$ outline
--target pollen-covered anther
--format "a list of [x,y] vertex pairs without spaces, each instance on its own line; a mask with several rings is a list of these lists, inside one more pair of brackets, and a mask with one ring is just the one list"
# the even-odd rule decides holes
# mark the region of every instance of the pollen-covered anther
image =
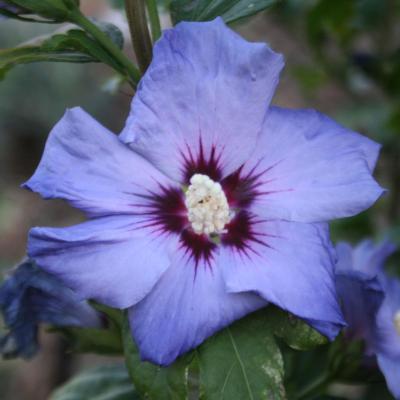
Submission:
[[193,231],[197,234],[216,234],[223,233],[225,226],[230,220],[230,211],[226,196],[220,184],[210,179],[207,175],[199,174],[194,174],[190,180],[190,184],[186,192],[185,204],[188,211],[188,218],[191,224]]
[[399,336],[400,336],[400,310],[398,310],[395,315],[394,317],[394,321],[395,327]]

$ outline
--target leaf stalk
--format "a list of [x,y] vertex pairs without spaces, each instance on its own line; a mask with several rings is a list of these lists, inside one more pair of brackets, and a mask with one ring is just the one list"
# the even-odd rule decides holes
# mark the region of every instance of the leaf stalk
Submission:
[[125,0],[125,6],[133,45],[140,69],[144,73],[151,62],[152,56],[152,44],[147,22],[146,13],[146,9],[144,0]]
[[141,78],[141,74],[137,67],[133,64],[121,50],[112,41],[107,35],[90,20],[81,13],[79,9],[74,9],[70,14],[70,21],[74,23],[79,26],[87,32],[102,45],[103,48],[119,63],[123,66],[127,73],[129,80],[129,82],[135,89]]

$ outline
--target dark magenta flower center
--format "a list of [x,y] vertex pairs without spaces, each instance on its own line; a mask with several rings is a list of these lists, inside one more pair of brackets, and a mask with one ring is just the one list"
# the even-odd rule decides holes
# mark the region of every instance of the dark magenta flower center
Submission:
[[261,182],[262,177],[266,171],[255,173],[257,165],[247,173],[243,173],[243,166],[230,175],[222,179],[222,175],[219,163],[220,159],[213,148],[208,159],[205,156],[201,145],[197,158],[193,156],[189,148],[184,158],[184,185],[189,185],[192,177],[197,174],[205,175],[214,181],[219,182],[226,197],[232,217],[221,232],[216,234],[195,233],[188,218],[188,209],[185,203],[185,190],[160,186],[159,192],[148,195],[149,202],[146,207],[146,213],[149,217],[147,225],[164,234],[179,234],[181,246],[195,261],[197,266],[202,260],[210,266],[214,251],[218,245],[228,246],[240,252],[248,255],[255,252],[252,245],[256,243],[268,246],[262,233],[258,232],[257,227],[262,221],[250,212],[250,206],[259,194],[257,187]]

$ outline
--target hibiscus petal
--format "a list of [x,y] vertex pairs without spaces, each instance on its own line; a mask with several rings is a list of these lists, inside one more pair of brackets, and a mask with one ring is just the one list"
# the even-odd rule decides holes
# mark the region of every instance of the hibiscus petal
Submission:
[[384,191],[371,176],[379,151],[379,145],[367,138],[344,128],[329,118],[313,110],[293,110],[271,107],[266,118],[263,131],[259,138],[256,149],[242,171],[243,175],[250,173],[257,176],[256,196],[253,206],[254,212],[266,218],[279,218],[301,222],[318,222],[355,215],[372,205]]
[[353,264],[353,248],[349,243],[345,242],[339,242],[336,246],[336,254],[337,258],[335,266],[335,272],[338,273],[338,272],[343,273],[349,272],[355,270]]
[[[375,319],[384,297],[383,291],[376,277],[371,277],[358,271],[348,270],[338,270],[336,273],[336,282],[338,294],[341,301],[342,308],[345,319],[348,324],[346,331],[346,336],[352,340],[366,340],[368,353],[373,352],[373,340]],[[338,248],[338,252],[343,252],[343,249]],[[342,258],[339,253],[339,260]]]
[[368,354],[375,354],[379,357],[385,357],[400,360],[400,337],[395,324],[395,316],[400,310],[400,280],[385,274],[384,265],[386,258],[395,251],[397,246],[386,240],[376,244],[369,240],[364,240],[353,249],[348,243],[339,243],[337,247],[338,261],[336,269],[337,279],[337,288],[342,302],[344,315],[349,325],[347,334],[350,338],[365,339]]
[[64,228],[33,228],[30,232],[28,244],[28,254],[46,271],[55,275],[67,286],[73,289],[83,299],[93,299],[110,306],[120,308],[126,308],[140,301],[152,288],[163,273],[170,265],[169,254],[171,245],[176,244],[177,237],[152,233],[149,228],[141,228],[137,218],[130,216],[114,216],[95,219],[75,226]]
[[383,271],[384,265],[387,258],[396,251],[396,245],[388,240],[384,240],[376,244],[371,240],[362,240],[354,249],[352,254],[353,262],[353,267],[354,269],[374,276]]
[[256,295],[248,293],[234,294],[226,293],[218,260],[207,266],[200,263],[196,268],[194,261],[184,256],[178,256],[174,263],[163,276],[148,296],[129,310],[129,316],[132,332],[139,349],[141,358],[161,365],[167,365],[171,363],[180,355],[197,346],[218,330],[228,325],[235,320],[253,311],[266,305],[266,302]]
[[84,301],[80,301],[72,290],[64,286],[56,277],[41,270],[31,260],[25,259],[0,286],[0,307],[8,332],[0,336],[0,352],[4,357],[11,358],[20,356],[26,358],[32,357],[38,351],[38,324],[45,323],[54,326],[69,326],[102,328],[102,321],[100,315]]
[[136,205],[144,202],[138,196],[147,194],[151,191],[159,190],[160,185],[171,186],[168,178],[153,167],[145,160],[119,141],[119,139],[80,108],[74,108],[66,112],[64,116],[53,129],[48,138],[42,159],[34,175],[22,186],[39,193],[46,199],[61,198],[69,201],[72,205],[85,211],[88,215],[92,216],[143,212]]
[[389,357],[379,354],[377,358],[380,370],[381,370],[385,377],[386,381],[388,387],[395,399],[400,399],[400,358],[395,358]]
[[395,357],[400,360],[400,335],[395,326],[395,316],[400,310],[400,280],[392,277],[384,276],[379,276],[382,285],[385,293],[385,298],[376,318],[375,335],[375,344],[376,352],[392,357]]
[[141,82],[132,104],[131,112],[121,136],[121,140],[143,155],[173,179],[182,182],[186,179],[188,165],[204,157],[206,163],[218,160],[221,175],[225,176],[235,170],[247,159],[254,147],[262,126],[262,122],[278,81],[278,76],[283,66],[282,56],[275,53],[264,44],[247,42],[227,27],[220,18],[210,22],[181,22],[173,29],[164,31],[162,38],[155,44],[153,60]]
[[337,300],[334,281],[332,251],[328,229],[325,224],[306,224],[273,220],[257,223],[254,227],[253,240],[248,241],[247,246],[243,249],[237,249],[233,247],[226,247],[222,250],[221,265],[228,291],[234,293],[250,291],[254,291],[267,300],[303,319],[307,320],[331,339],[336,336],[341,327],[345,325]]
[[78,301],[76,294],[69,288],[62,285],[54,275],[46,273],[40,269],[30,260],[26,258],[12,273],[4,282],[0,287],[0,305],[4,312],[7,325],[12,326],[18,326],[25,322],[28,324],[32,323],[43,322],[58,326],[76,326],[101,327],[101,321],[97,312],[85,302]]

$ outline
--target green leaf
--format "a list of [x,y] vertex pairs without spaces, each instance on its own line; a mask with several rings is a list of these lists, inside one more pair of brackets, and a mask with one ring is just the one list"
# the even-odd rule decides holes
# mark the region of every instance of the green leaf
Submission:
[[[71,29],[66,32],[60,33],[56,33],[50,36],[39,37],[19,47],[11,49],[0,50],[0,80],[4,78],[5,74],[16,65],[37,62],[68,62],[75,63],[98,62],[104,62],[125,76],[125,70],[101,45],[85,32],[80,29]],[[118,46],[122,46],[123,42],[122,35],[116,27],[110,24],[102,24],[101,26],[111,39],[115,41]]]
[[[285,388],[288,399],[303,399],[316,398],[315,391],[319,394],[324,392],[326,387],[331,381],[331,373],[329,361],[329,346],[321,346],[320,348],[305,352],[297,351],[285,346],[282,351],[284,357],[285,373]],[[308,397],[307,393],[311,391],[314,393],[314,397]]]
[[309,350],[321,345],[328,344],[328,339],[316,331],[303,321],[284,311],[276,307],[268,306],[265,311],[268,322],[273,328],[274,334],[283,340],[287,345],[296,350]]
[[148,362],[141,362],[137,347],[134,342],[130,331],[129,322],[125,317],[123,327],[123,338],[126,364],[131,378],[137,391],[144,399],[151,400],[179,400],[187,398],[188,386],[187,372],[189,363],[191,359],[190,354],[184,357],[179,359],[172,365],[168,367],[160,367]]
[[365,363],[364,355],[366,354],[365,342],[360,340],[356,341],[354,340],[349,342],[347,338],[341,335],[329,346],[329,351],[328,355],[329,359],[328,364],[331,371],[331,375],[338,381],[353,383],[361,383],[374,382],[382,380],[382,376],[377,368],[372,368]]
[[212,20],[220,15],[227,24],[243,18],[248,17],[274,5],[279,0],[172,0],[170,6],[171,16],[174,23],[175,24],[181,21],[205,21]]
[[[103,62],[109,65],[116,70],[121,70],[120,66],[108,52],[96,41],[89,35],[81,29],[70,29],[65,33],[52,35],[42,42],[41,47],[42,50],[50,52],[55,51],[73,51],[91,57],[92,61]],[[123,45],[123,36],[119,29],[114,25],[107,23],[97,23],[97,26],[102,29],[120,49]]]
[[20,48],[0,50],[0,80],[4,79],[5,76],[8,71],[17,65],[35,62],[49,61],[54,62],[76,62],[81,63],[94,61],[92,58],[84,54],[70,51],[45,51],[39,47],[31,46],[18,47]]
[[139,396],[136,392],[130,381],[126,368],[122,365],[109,365],[99,367],[86,371],[75,377],[70,381],[59,389],[54,392],[49,400],[140,400]]
[[32,21],[34,22],[34,20],[28,18],[20,17],[21,14],[29,14],[29,11],[24,9],[17,6],[15,6],[6,4],[1,6],[0,7],[0,16],[4,16],[7,18],[19,19],[23,20]]
[[250,315],[228,327],[209,339],[197,349],[195,363],[191,359],[191,354],[177,360],[173,365],[167,368],[162,368],[146,362],[141,362],[137,348],[132,339],[128,322],[124,321],[123,334],[124,346],[127,366],[137,391],[146,399],[185,399],[187,395],[187,379],[189,363],[191,369],[195,364],[197,372],[188,379],[200,380],[201,400],[218,400],[235,398],[256,400],[261,399],[285,399],[285,393],[283,382],[284,369],[283,364],[283,359],[275,338],[277,336],[287,343],[291,348],[299,350],[308,350],[327,343],[327,339],[318,333],[304,322],[273,306],[268,307]]
[[269,322],[265,310],[261,310],[244,318],[218,333],[198,348],[198,356],[200,372],[200,388],[203,400],[225,400],[237,399],[246,400],[285,399],[285,394],[283,383],[284,368],[282,356],[274,337],[273,328]]
[[68,20],[70,12],[75,9],[79,6],[79,1],[75,0],[12,0],[9,2],[28,10],[29,10],[43,17],[60,22]]
[[107,34],[112,41],[118,48],[122,49],[124,44],[124,39],[123,34],[120,29],[116,26],[114,24],[102,21],[93,20],[93,21],[103,32]]

